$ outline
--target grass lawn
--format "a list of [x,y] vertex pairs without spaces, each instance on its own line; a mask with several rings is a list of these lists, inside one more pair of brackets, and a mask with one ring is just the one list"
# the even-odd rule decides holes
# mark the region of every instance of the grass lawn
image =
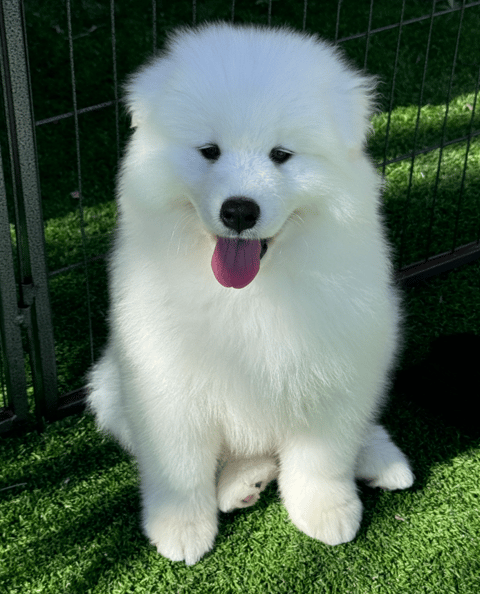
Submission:
[[[4,439],[1,452],[0,511],[0,590],[6,594],[59,593],[231,593],[385,593],[478,594],[480,583],[480,445],[478,437],[469,436],[427,415],[409,395],[395,394],[384,420],[413,465],[416,481],[412,489],[401,492],[384,492],[359,485],[365,510],[360,532],[353,542],[331,548],[304,535],[291,524],[273,483],[255,507],[222,516],[215,549],[191,568],[161,558],[139,531],[139,499],[135,464],[110,440],[97,433],[90,415],[72,417],[48,426],[44,433]],[[478,315],[467,313],[480,309],[478,285],[472,287],[472,279],[480,274],[478,262],[434,279],[407,292],[408,327],[407,346],[410,361],[420,360],[430,338],[439,332],[472,330],[480,334]],[[479,415],[466,393],[464,403],[452,398],[452,408],[465,407],[464,416]]]
[[[396,390],[384,421],[411,460],[417,479],[412,489],[394,494],[358,486],[365,509],[361,529],[354,542],[331,548],[300,533],[290,522],[273,483],[254,508],[222,516],[215,549],[193,568],[160,558],[140,533],[137,479],[134,462],[109,439],[96,432],[90,415],[75,416],[47,426],[45,432],[5,438],[0,443],[0,591],[7,594],[118,593],[227,593],[234,592],[478,594],[480,588],[480,444],[478,435],[429,415],[408,391]],[[83,266],[62,273],[61,269],[108,251],[116,216],[113,198],[117,159],[128,136],[128,122],[122,111],[117,125],[112,107],[79,116],[80,160],[77,156],[73,117],[36,127],[60,393],[83,386],[85,372],[105,342],[107,303],[105,263],[101,258],[89,264],[87,277]],[[379,163],[446,142],[480,129],[480,109],[474,110],[479,73],[480,39],[480,5],[472,8],[434,18],[431,30],[429,18],[403,27],[394,85],[393,75],[399,29],[391,29],[370,36],[366,67],[380,78],[379,106],[368,147],[373,159]],[[480,135],[468,144],[464,142],[430,151],[414,159],[387,164],[384,212],[398,267],[477,239],[480,227]],[[400,365],[407,370],[422,360],[433,337],[458,332],[480,333],[480,265],[479,261],[406,291],[405,351]],[[73,111],[65,2],[57,0],[25,1],[36,121]],[[115,99],[109,3],[92,0],[72,1],[75,68],[79,108]],[[146,59],[170,27],[192,21],[192,3],[184,0],[157,3],[157,27],[153,31],[151,0],[117,0],[115,16],[118,83]],[[308,0],[307,28],[333,40],[336,34],[337,0]],[[370,0],[343,0],[337,37],[352,36],[367,29]],[[272,2],[272,23],[303,27],[303,2]],[[269,6],[267,0],[236,1],[237,21],[266,23]],[[399,22],[402,2],[374,2],[372,29]],[[231,1],[207,0],[195,4],[197,21],[231,17]],[[475,389],[452,395],[439,390],[438,399],[451,398],[453,407],[471,419],[478,415],[471,401],[478,392],[478,378]],[[349,59],[362,68],[365,58],[365,38],[342,42]],[[430,14],[430,2],[413,0],[406,3],[405,20]],[[461,30],[455,72],[451,70],[459,25]],[[460,3],[444,0],[435,3],[438,12]],[[4,159],[8,152],[0,120],[0,138]],[[82,182],[82,209],[77,195],[79,169]],[[426,40],[431,33],[431,51],[426,55]]]

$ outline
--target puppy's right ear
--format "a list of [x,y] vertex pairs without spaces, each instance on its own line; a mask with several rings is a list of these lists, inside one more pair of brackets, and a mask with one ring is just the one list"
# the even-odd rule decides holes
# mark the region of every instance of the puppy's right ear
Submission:
[[154,109],[154,106],[159,104],[159,99],[165,86],[165,82],[168,77],[170,66],[168,60],[162,57],[156,57],[130,77],[125,86],[125,100],[126,106],[131,118],[131,127],[135,128],[143,124],[148,120]]

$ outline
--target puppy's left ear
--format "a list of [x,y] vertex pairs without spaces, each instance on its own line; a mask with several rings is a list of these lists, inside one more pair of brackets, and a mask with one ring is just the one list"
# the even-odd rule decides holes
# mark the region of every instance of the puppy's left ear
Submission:
[[375,108],[375,98],[376,78],[356,75],[355,77],[339,87],[335,96],[336,101],[333,107],[337,127],[340,137],[343,141],[348,149],[353,151],[362,150],[367,136],[371,129],[371,124],[370,120]]

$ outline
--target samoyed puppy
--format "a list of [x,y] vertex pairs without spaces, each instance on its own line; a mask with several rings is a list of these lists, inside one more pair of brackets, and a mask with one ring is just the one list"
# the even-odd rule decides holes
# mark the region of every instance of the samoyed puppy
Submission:
[[89,402],[100,428],[112,434],[137,460],[141,483],[142,521],[145,534],[164,557],[194,565],[214,545],[218,513],[253,505],[269,481],[277,478],[281,498],[294,525],[311,537],[333,546],[354,539],[363,515],[355,478],[388,490],[411,487],[414,478],[407,460],[377,420],[399,341],[399,299],[391,283],[391,264],[378,209],[381,181],[364,151],[375,81],[352,69],[332,46],[313,36],[290,30],[216,24],[179,30],[169,38],[165,51],[134,75],[127,86],[127,102],[134,130],[121,166],[118,182],[119,223],[110,268],[111,305],[109,345],[89,377]]

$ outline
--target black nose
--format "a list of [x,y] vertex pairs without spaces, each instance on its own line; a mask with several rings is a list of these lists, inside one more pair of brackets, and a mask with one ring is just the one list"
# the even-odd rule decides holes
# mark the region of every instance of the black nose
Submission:
[[244,230],[252,228],[256,223],[260,215],[260,208],[257,203],[249,199],[233,197],[226,200],[222,205],[220,212],[220,217],[225,226],[238,232],[239,233]]

